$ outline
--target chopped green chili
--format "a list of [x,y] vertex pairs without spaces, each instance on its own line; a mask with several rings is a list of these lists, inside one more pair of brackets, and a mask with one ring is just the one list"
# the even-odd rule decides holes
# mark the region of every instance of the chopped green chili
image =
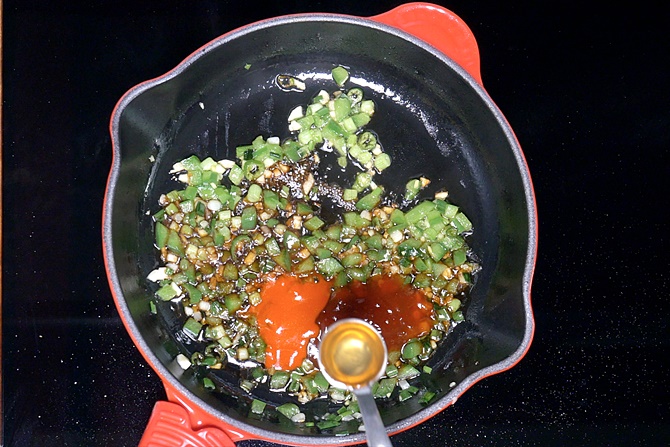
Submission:
[[292,403],[285,403],[276,408],[277,411],[286,417],[290,419],[301,411],[299,408],[296,404]]
[[339,86],[343,86],[346,81],[347,81],[349,77],[349,73],[348,72],[344,67],[338,66],[339,67],[335,67],[332,71],[332,75],[333,79]]
[[251,406],[251,413],[258,414],[263,414],[267,404],[265,402],[255,399],[253,399]]

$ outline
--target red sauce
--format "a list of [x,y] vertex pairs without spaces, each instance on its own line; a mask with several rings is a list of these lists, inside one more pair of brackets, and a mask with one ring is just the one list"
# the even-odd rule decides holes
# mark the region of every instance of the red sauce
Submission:
[[331,297],[317,321],[322,330],[340,319],[349,318],[358,318],[368,322],[380,330],[389,351],[399,351],[406,342],[413,338],[419,337],[429,332],[433,325],[433,311],[432,306],[421,291],[403,283],[402,277],[396,276],[374,276],[366,283],[355,281],[344,287],[337,290]]
[[316,319],[328,301],[331,291],[331,283],[320,276],[305,278],[300,278],[288,275],[282,275],[275,280],[264,285],[261,290],[261,302],[256,306],[251,308],[250,312],[256,314],[260,335],[266,344],[265,366],[269,368],[273,367],[277,369],[290,370],[297,368],[307,356],[307,346],[310,340],[317,337],[320,331]]

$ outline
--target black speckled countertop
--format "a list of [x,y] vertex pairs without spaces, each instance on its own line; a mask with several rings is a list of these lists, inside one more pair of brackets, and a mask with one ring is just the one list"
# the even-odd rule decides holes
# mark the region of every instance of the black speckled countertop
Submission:
[[[536,334],[528,354],[515,368],[477,383],[457,403],[424,424],[392,437],[396,446],[664,446],[670,444],[668,252],[667,183],[670,176],[670,91],[667,67],[670,42],[667,36],[667,13],[639,3],[624,6],[590,7],[539,2],[483,4],[457,0],[443,4],[460,16],[471,28],[480,46],[483,84],[517,133],[533,178],[539,213],[539,255],[533,288]],[[116,101],[133,85],[166,72],[201,45],[227,31],[256,20],[294,12],[334,12],[365,16],[382,13],[400,2],[263,2],[247,1],[50,2],[9,0],[3,2],[3,90],[2,405],[4,446],[137,446],[155,402],[166,397],[161,383],[133,345],[118,316],[107,283],[101,252],[101,204],[112,155],[107,123]],[[259,441],[244,441],[239,446],[270,445]]]

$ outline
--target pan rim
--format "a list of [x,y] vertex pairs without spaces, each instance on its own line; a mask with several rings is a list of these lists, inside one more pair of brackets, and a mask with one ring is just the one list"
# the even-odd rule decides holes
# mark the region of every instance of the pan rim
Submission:
[[233,40],[272,27],[304,22],[326,22],[348,24],[372,29],[401,38],[431,54],[458,74],[481,99],[495,119],[499,122],[513,151],[524,188],[528,217],[528,244],[522,286],[525,317],[525,329],[523,339],[514,353],[499,362],[470,374],[439,400],[406,418],[386,426],[389,432],[395,434],[417,425],[434,416],[456,402],[461,395],[478,381],[511,368],[524,357],[532,341],[535,325],[531,306],[530,291],[537,254],[537,214],[534,193],[529,171],[519,144],[509,124],[482,86],[465,70],[445,55],[427,43],[399,29],[377,22],[372,19],[339,14],[321,13],[307,13],[272,18],[253,23],[233,30],[207,43],[192,53],[171,70],[155,78],[143,82],[130,89],[116,104],[110,122],[110,132],[112,136],[113,158],[105,194],[103,217],[103,246],[105,266],[116,305],[124,324],[135,345],[163,382],[169,384],[199,407],[223,422],[256,438],[296,445],[339,445],[365,442],[364,432],[343,436],[321,435],[298,435],[264,429],[232,417],[211,406],[179,382],[148,346],[130,312],[117,275],[111,238],[113,201],[121,163],[119,133],[120,115],[127,105],[147,90],[179,76],[204,55]]

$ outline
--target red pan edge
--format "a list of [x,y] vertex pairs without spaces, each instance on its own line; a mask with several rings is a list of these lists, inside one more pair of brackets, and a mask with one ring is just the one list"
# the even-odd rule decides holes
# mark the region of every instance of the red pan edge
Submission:
[[[168,402],[157,402],[140,443],[139,447],[172,447],[180,445],[199,447],[234,447],[237,440],[260,439],[272,442],[283,442],[275,438],[262,436],[238,429],[213,416],[178,391],[162,373],[154,368],[166,388]],[[372,21],[393,27],[410,35],[430,45],[458,64],[483,88],[480,70],[479,50],[473,34],[463,20],[451,11],[441,6],[423,2],[415,2],[401,5],[387,12],[367,18]],[[483,379],[514,367],[527,353],[534,336],[535,324],[532,312],[530,292],[537,255],[537,214],[534,189],[523,152],[519,151],[520,162],[525,168],[530,198],[529,207],[531,211],[530,229],[533,252],[528,254],[524,290],[529,295],[524,299],[529,324],[519,351],[513,354],[514,360],[503,367],[494,364],[489,371],[470,381],[454,399],[433,410],[431,414],[400,427],[395,433],[401,432],[417,425],[456,402],[459,397],[473,385]],[[209,42],[193,52],[170,71],[141,83],[132,88],[118,101],[113,110],[112,117],[116,116],[120,105],[131,93],[170,75],[211,45],[245,28],[274,20],[266,19],[233,30]],[[124,325],[134,344],[139,347],[143,344],[134,334],[121,306],[122,296],[117,296],[111,280],[116,274],[106,255],[104,263],[114,300]],[[108,252],[109,248],[104,237],[110,187],[113,175],[119,162],[113,150],[112,168],[107,181],[107,189],[103,204],[103,252]],[[144,350],[139,349],[145,360],[151,365],[153,360]],[[283,18],[311,16],[316,13],[285,15]],[[365,19],[349,15],[328,13],[329,16]],[[343,442],[339,440],[336,445],[353,445],[363,441]],[[113,134],[113,121],[110,119],[109,132]],[[512,137],[520,148],[517,139],[508,125]],[[306,446],[312,444],[293,444]]]

